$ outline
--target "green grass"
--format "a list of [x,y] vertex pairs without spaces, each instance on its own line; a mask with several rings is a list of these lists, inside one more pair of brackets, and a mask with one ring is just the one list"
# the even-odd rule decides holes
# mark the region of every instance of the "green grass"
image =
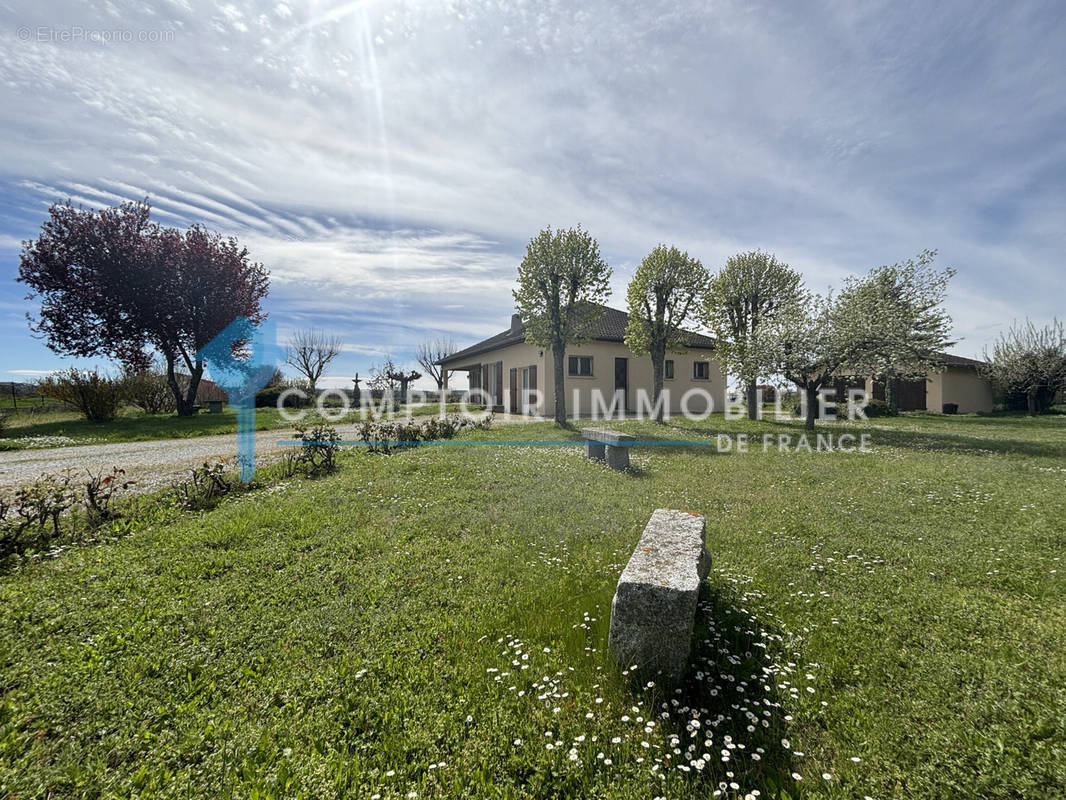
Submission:
[[34,405],[56,403],[52,399],[37,395],[19,395],[15,400],[9,393],[5,393],[3,385],[0,385],[0,408],[14,408],[16,407],[20,410],[26,409]]
[[[76,412],[57,412],[45,414],[34,414],[20,411],[7,417],[4,434],[0,439],[0,450],[4,450],[172,439],[235,433],[237,429],[236,412],[226,406],[221,414],[202,413],[189,417],[179,417],[174,414],[151,415],[129,408],[111,422],[89,422]],[[282,419],[276,408],[258,408],[256,412],[255,430],[292,429],[292,422]],[[409,415],[417,417],[440,413],[437,405],[411,407]],[[352,412],[335,424],[343,424],[358,421],[358,412]],[[445,405],[446,413],[459,412],[459,405]],[[318,418],[314,411],[308,411],[309,418]]]
[[[384,457],[353,453],[332,478],[291,482],[225,503],[213,512],[152,525],[116,542],[78,549],[0,577],[0,793],[7,796],[326,797],[709,797],[721,780],[768,797],[1057,797],[1066,785],[1066,491],[1066,419],[912,417],[871,423],[874,453],[728,453],[692,446],[637,448],[629,475],[584,460],[578,446],[429,446]],[[645,684],[655,676],[621,675],[606,651],[610,601],[618,575],[653,508],[687,508],[705,513],[714,565],[701,606],[692,673],[679,690]],[[788,425],[713,420],[704,423],[616,424],[643,438],[708,439],[715,431],[800,433]],[[467,433],[465,440],[542,440],[576,435],[538,424]],[[702,770],[678,770],[690,741],[712,757]],[[685,728],[698,713],[698,736]]]
[[[179,417],[174,414],[149,415],[129,408],[111,422],[89,422],[76,412],[57,412],[46,414],[17,413],[8,417],[5,435],[0,441],[0,447],[7,449],[145,441],[235,433],[237,428],[236,413],[227,408],[220,414],[203,413],[189,417]],[[256,417],[256,430],[267,430],[292,426],[280,418],[276,409],[258,409]]]

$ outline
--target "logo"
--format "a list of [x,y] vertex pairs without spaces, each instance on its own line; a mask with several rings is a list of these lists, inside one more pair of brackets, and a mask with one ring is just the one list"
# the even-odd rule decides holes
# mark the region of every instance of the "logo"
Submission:
[[244,317],[238,317],[196,354],[196,359],[204,361],[213,381],[227,392],[230,405],[236,410],[238,425],[238,463],[242,482],[247,483],[255,476],[255,394],[268,383],[278,365],[284,361],[284,351],[277,343],[276,328],[270,320],[257,324]]

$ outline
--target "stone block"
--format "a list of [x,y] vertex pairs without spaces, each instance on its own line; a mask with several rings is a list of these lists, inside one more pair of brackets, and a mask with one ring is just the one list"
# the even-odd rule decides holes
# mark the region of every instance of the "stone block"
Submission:
[[659,508],[652,515],[619,581],[612,603],[608,647],[620,665],[638,665],[641,678],[649,678],[658,674],[669,682],[679,681],[687,667],[700,588],[711,568],[711,556],[705,545],[705,518],[700,514]]
[[630,464],[628,446],[610,445],[606,445],[606,462],[609,467],[616,470],[624,470],[628,468]]

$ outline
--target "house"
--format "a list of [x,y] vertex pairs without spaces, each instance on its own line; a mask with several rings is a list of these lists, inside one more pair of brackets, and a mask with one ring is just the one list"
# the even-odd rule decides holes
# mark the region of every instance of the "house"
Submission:
[[[994,404],[992,382],[980,373],[979,368],[983,362],[950,354],[942,354],[944,369],[928,376],[924,379],[898,381],[898,402],[900,411],[925,410],[941,414],[946,407],[955,406],[955,413],[991,412]],[[865,386],[868,396],[881,400],[885,399],[885,384],[868,379]]]
[[212,381],[202,377],[197,388],[196,403],[201,404],[213,401],[217,401],[228,402],[228,395],[222,388]]
[[[217,401],[228,402],[228,395],[222,388],[212,381],[204,377],[201,377],[196,393],[195,404],[202,405],[212,401]],[[189,375],[178,371],[175,376],[177,379],[180,387],[184,393],[191,379]]]
[[[624,343],[628,314],[602,305],[603,313],[587,342],[568,346],[564,363],[564,386],[567,417],[603,416],[613,408],[615,412],[651,414],[654,396],[652,363],[650,355],[636,356]],[[436,362],[447,370],[467,373],[472,397],[481,397],[493,410],[554,416],[554,370],[551,350],[526,343],[525,326],[518,315],[512,315],[510,328]],[[691,332],[687,350],[668,354],[664,367],[664,409],[672,413],[702,414],[712,410],[722,410],[726,382],[720,364],[713,358],[714,342],[709,337]]]

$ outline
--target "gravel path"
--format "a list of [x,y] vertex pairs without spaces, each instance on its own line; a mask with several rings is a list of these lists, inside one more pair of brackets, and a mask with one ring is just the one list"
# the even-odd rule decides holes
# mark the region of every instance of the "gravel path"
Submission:
[[[126,470],[127,478],[137,481],[137,491],[149,491],[172,484],[176,479],[187,477],[190,470],[210,460],[236,457],[237,440],[234,433],[183,439],[73,446],[0,452],[0,488],[7,489],[31,482],[43,474],[57,474],[69,468],[78,476],[109,471],[116,466]],[[292,448],[276,444],[292,433],[285,430],[257,432],[256,437],[256,461],[263,464],[279,459],[282,453]],[[354,430],[338,430],[345,437],[354,436]]]
[[[192,438],[6,451],[0,451],[0,489],[9,489],[32,482],[43,474],[56,474],[70,468],[78,478],[88,471],[95,473],[106,472],[117,466],[125,470],[128,479],[136,481],[136,490],[144,492],[171,485],[178,479],[187,477],[191,469],[201,466],[204,462],[220,458],[232,459],[235,465],[237,442],[235,433]],[[256,433],[256,462],[261,465],[279,460],[283,453],[292,451],[292,446],[278,445],[293,434],[291,430],[285,428]],[[355,425],[341,425],[336,427],[343,440],[359,439]],[[530,418],[497,415],[493,424],[513,424],[531,421]]]

